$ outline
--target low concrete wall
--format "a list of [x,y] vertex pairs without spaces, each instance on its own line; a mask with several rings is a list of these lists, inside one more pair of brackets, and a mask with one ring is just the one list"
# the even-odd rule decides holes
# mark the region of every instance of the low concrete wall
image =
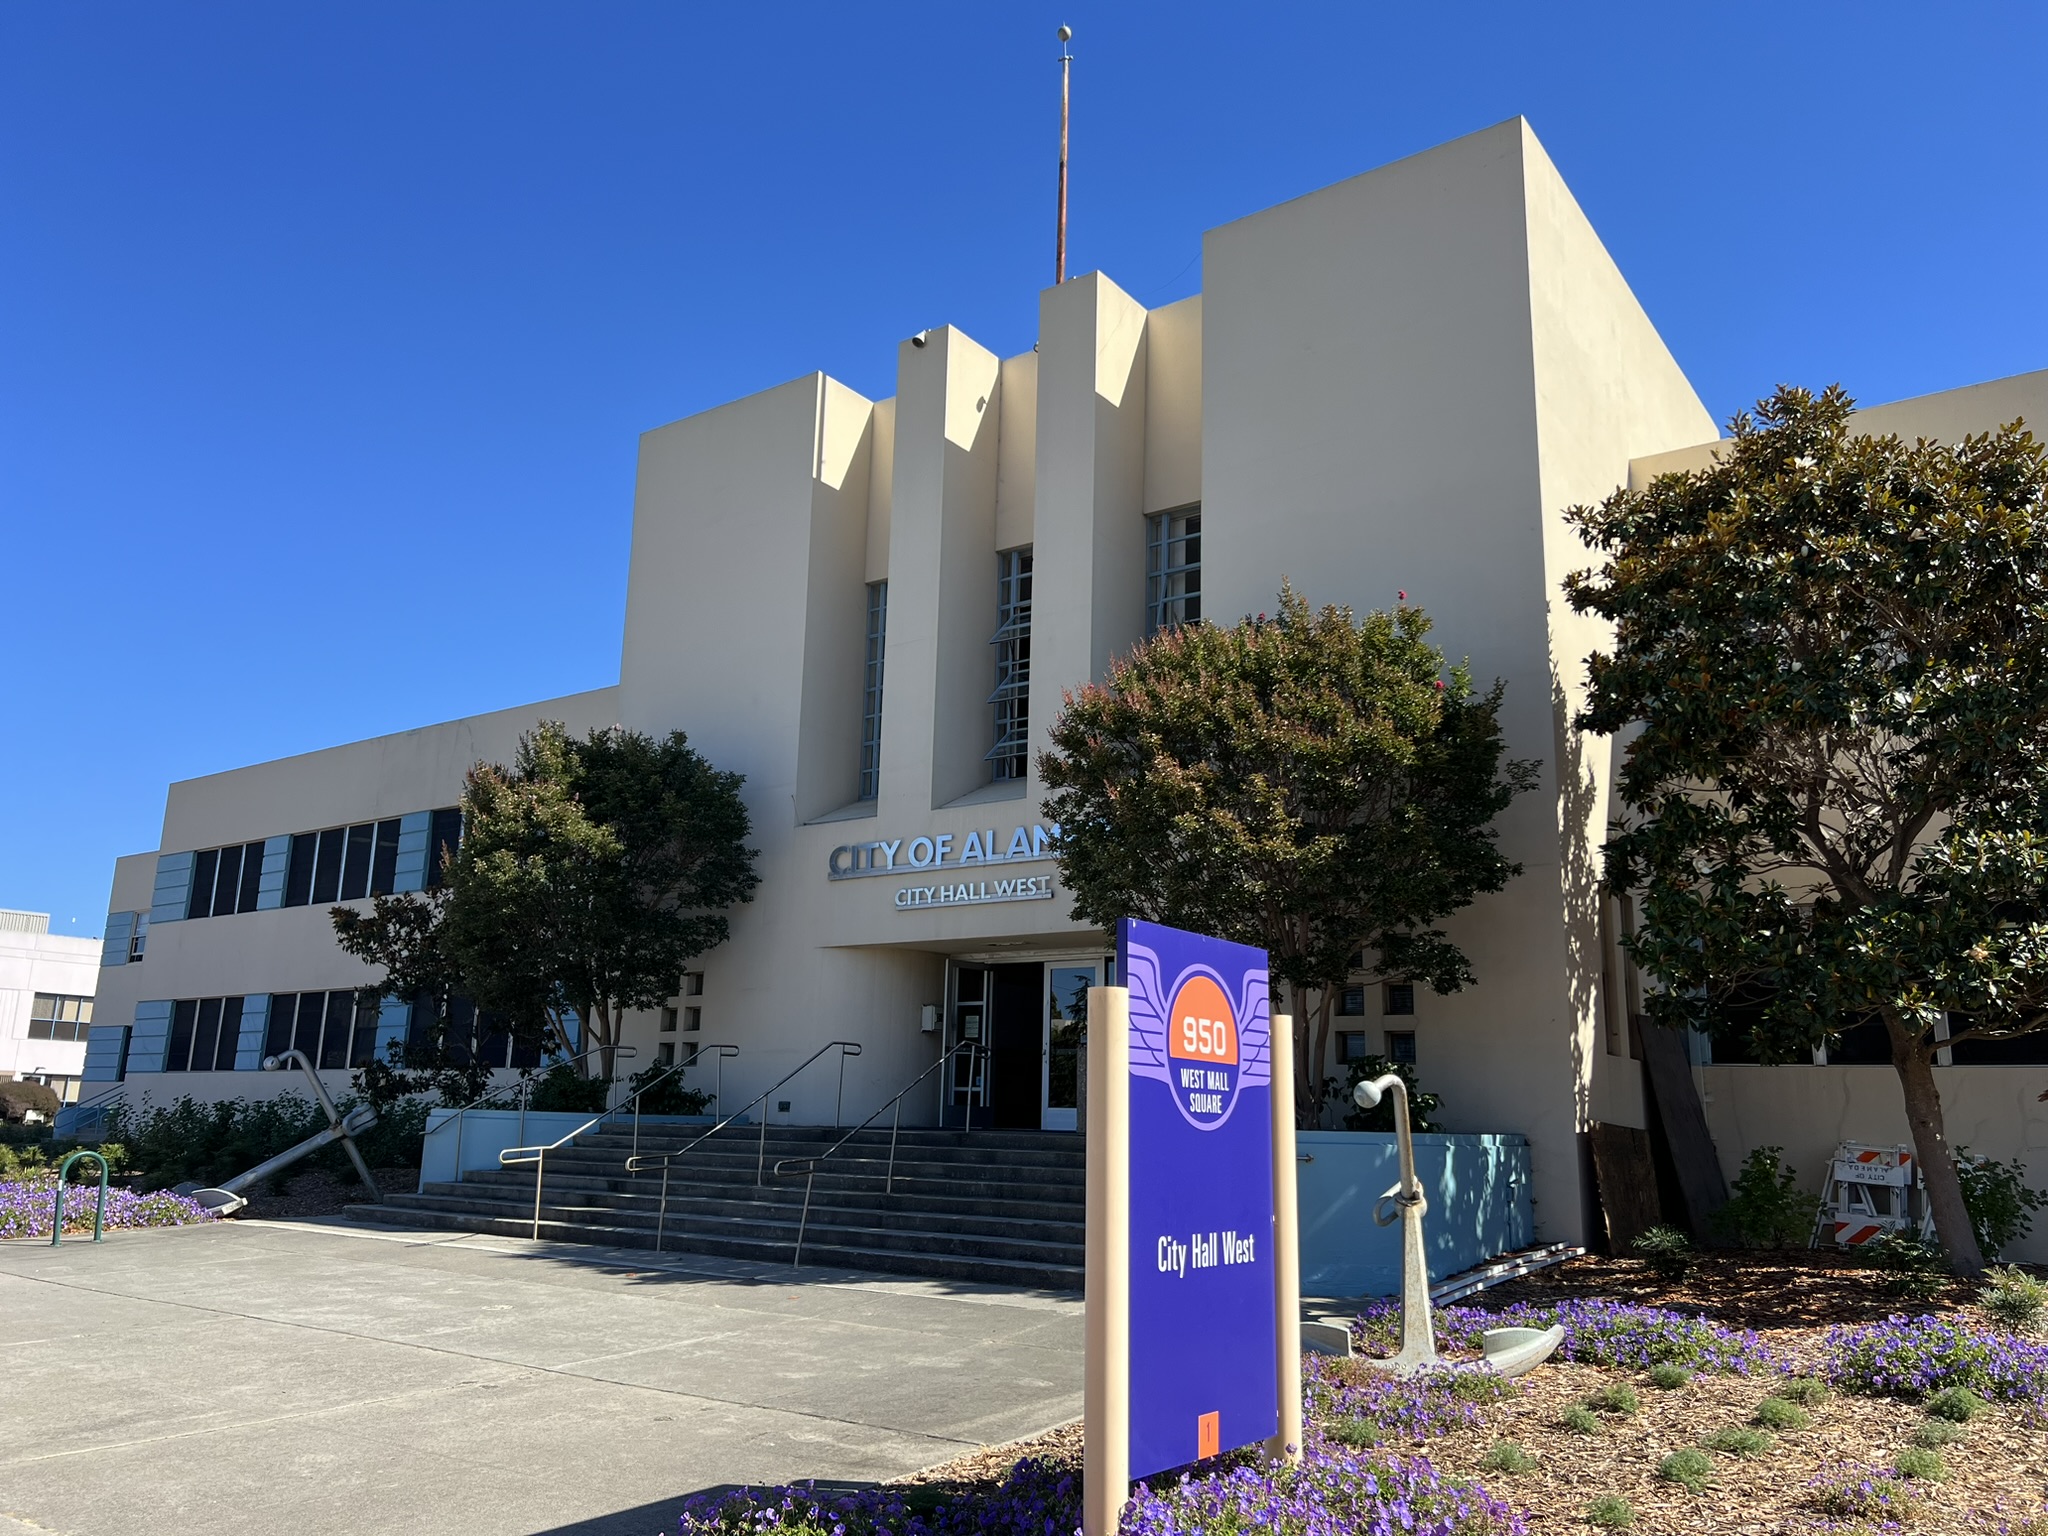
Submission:
[[[1390,1133],[1303,1131],[1297,1133],[1302,1292],[1308,1295],[1340,1296],[1397,1294],[1400,1283],[1400,1227],[1376,1227],[1371,1214],[1376,1200],[1399,1180],[1396,1138]],[[1425,1222],[1429,1275],[1434,1282],[1534,1241],[1528,1142],[1520,1135],[1424,1134],[1415,1137],[1418,1176],[1430,1200]]]
[[[575,1131],[593,1118],[589,1112],[556,1112],[472,1109],[464,1112],[441,1108],[429,1110],[422,1154],[421,1187],[430,1182],[449,1182],[458,1179],[457,1143],[459,1138],[460,1175],[498,1167],[499,1153],[514,1147],[550,1144]],[[710,1116],[647,1116],[645,1123],[711,1125]],[[631,1121],[622,1115],[616,1123],[629,1126]],[[458,1139],[456,1123],[459,1112],[462,1122]]]
[[[1886,1146],[1911,1142],[1898,1075],[1890,1066],[1765,1066],[1718,1064],[1697,1068],[1709,1126],[1724,1170],[1732,1179],[1751,1148],[1778,1145],[1802,1188],[1818,1194],[1832,1150],[1843,1140]],[[2038,1099],[2048,1087],[2048,1067],[1958,1066],[1935,1070],[1950,1141],[1979,1155],[2026,1164],[2029,1184],[2048,1190],[2048,1106]],[[2048,1221],[2037,1220],[2033,1234],[2008,1248],[2005,1258],[2048,1263]]]

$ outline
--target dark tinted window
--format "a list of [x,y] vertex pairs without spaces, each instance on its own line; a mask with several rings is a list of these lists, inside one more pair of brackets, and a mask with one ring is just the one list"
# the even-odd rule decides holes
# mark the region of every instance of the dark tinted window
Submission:
[[375,1039],[379,1018],[378,1010],[370,1008],[357,1008],[355,1015],[348,1064],[352,1067],[362,1067],[370,1064],[375,1057]]
[[427,886],[437,888],[444,883],[444,858],[451,857],[459,846],[461,834],[461,813],[458,807],[433,811],[431,821]]
[[224,999],[222,1007],[219,1040],[214,1065],[216,1071],[234,1071],[240,1039],[244,999],[238,996]]
[[288,861],[284,906],[308,905],[311,897],[318,834],[295,834],[291,839]]
[[338,898],[347,828],[333,828],[320,832],[311,899],[314,905],[329,905]]
[[239,845],[218,849],[218,861],[210,914],[214,916],[232,915],[235,911],[240,882],[243,848]]
[[394,888],[401,821],[394,819],[377,823],[375,829],[375,848],[370,885],[370,895],[389,895]]
[[320,1036],[325,998],[325,993],[308,993],[299,995],[296,1022],[293,1035],[293,1048],[303,1052],[314,1065],[319,1065]]
[[346,856],[339,894],[343,901],[361,900],[367,893],[375,829],[373,824],[361,824],[347,828]]
[[165,1066],[166,1071],[183,1071],[189,1068],[197,1010],[197,1000],[175,1001]]
[[248,912],[256,910],[263,868],[264,844],[257,842],[245,845],[242,875],[239,892],[237,911]]
[[202,851],[196,854],[192,889],[188,901],[187,918],[200,918],[210,916],[219,857],[219,849]]
[[326,997],[326,1020],[318,1066],[324,1068],[339,1068],[347,1065],[353,1009],[353,993],[346,991],[329,992]]
[[197,1071],[211,1070],[218,1049],[222,1002],[218,997],[200,1000],[197,1013],[197,1022],[191,1049],[191,1069]]
[[266,1056],[279,1056],[293,1048],[293,1026],[298,998],[292,994],[272,995],[263,1049]]
[[1827,1061],[1829,1065],[1853,1064],[1862,1065],[1892,1065],[1889,1036],[1881,1020],[1872,1019],[1851,1026],[1827,1041]]
[[[1963,1041],[1952,1047],[1953,1064],[1961,1066],[2037,1066],[2048,1064],[2048,1030],[2010,1038]],[[1951,1029],[1959,1034],[1968,1021],[1957,1019],[1952,1024]]]

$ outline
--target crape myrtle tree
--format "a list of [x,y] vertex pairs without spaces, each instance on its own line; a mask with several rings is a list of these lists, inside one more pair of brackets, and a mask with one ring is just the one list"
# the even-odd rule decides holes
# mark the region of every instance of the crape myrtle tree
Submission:
[[1711,468],[1659,479],[1570,515],[1604,565],[1567,580],[1572,606],[1614,624],[1613,649],[1593,656],[1583,729],[1634,732],[1617,785],[1626,810],[1606,848],[1608,884],[1639,893],[1641,922],[1626,948],[1663,987],[1645,1005],[1654,1022],[1745,1040],[1766,1060],[1792,1060],[1864,1021],[1882,1021],[1942,1247],[1959,1270],[1982,1267],[1943,1116],[1933,1059],[1941,1042],[2007,1037],[2048,1026],[2048,468],[2041,445],[2018,425],[1950,445],[1851,434],[1851,399],[1837,386],[1819,395],[1786,387],[1732,423],[1733,436]]
[[619,728],[598,729],[577,740],[559,723],[546,722],[523,738],[511,767],[480,763],[469,772],[462,801],[464,828],[461,844],[446,859],[441,893],[382,898],[367,919],[337,907],[334,916],[343,947],[386,964],[389,989],[406,982],[455,987],[506,1021],[515,1040],[540,1042],[568,1052],[577,1048],[572,1018],[582,1022],[586,1072],[610,1079],[625,1012],[657,1006],[676,992],[686,962],[728,938],[727,908],[750,899],[758,882],[738,774],[716,771],[677,731],[662,739]]
[[1296,1016],[1299,1115],[1310,1125],[1319,1117],[1334,998],[1360,949],[1380,975],[1454,992],[1475,980],[1465,954],[1436,924],[1482,892],[1499,890],[1519,869],[1496,848],[1492,820],[1535,776],[1535,764],[1506,761],[1498,721],[1502,685],[1477,695],[1464,668],[1447,669],[1422,609],[1405,604],[1355,620],[1349,608],[1311,606],[1284,586],[1277,611],[1226,628],[1202,622],[1156,635],[1111,667],[1105,681],[1068,693],[1039,768],[1049,793],[1043,809],[1061,828],[1057,858],[1078,918],[1108,929],[1128,915],[1265,947],[1275,976],[1275,1009]]

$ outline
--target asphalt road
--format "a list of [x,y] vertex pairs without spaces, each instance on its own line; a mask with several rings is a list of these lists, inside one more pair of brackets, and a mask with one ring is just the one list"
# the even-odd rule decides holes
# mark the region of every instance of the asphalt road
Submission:
[[308,1223],[227,1222],[203,1227],[109,1234],[105,1243],[0,1242],[0,1532],[102,1536],[361,1536],[370,1533],[638,1536],[673,1530],[682,1497],[717,1485],[797,1479],[879,1481],[1079,1416],[1082,1384],[1082,1308],[1078,1299],[965,1284],[769,1266],[720,1259]]

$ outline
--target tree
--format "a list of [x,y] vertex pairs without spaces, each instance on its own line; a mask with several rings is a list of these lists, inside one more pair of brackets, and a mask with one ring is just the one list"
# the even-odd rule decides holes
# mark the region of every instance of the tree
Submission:
[[727,907],[749,900],[758,882],[738,774],[717,771],[676,732],[661,740],[619,728],[596,729],[580,742],[552,721],[522,740],[512,769],[481,763],[469,773],[463,801],[465,835],[447,873],[448,899],[440,940],[481,1006],[496,1009],[522,1029],[543,1018],[563,1045],[569,1045],[568,1012],[583,1022],[585,1049],[599,1052],[601,1075],[610,1078],[624,1011],[655,1007],[676,992],[686,962],[729,937]]
[[[1481,892],[1499,890],[1520,868],[1498,853],[1491,821],[1534,778],[1535,764],[1506,761],[1498,724],[1501,684],[1478,696],[1464,667],[1447,670],[1424,613],[1412,605],[1355,619],[1347,607],[1314,609],[1284,586],[1277,613],[1223,628],[1202,622],[1158,635],[1112,666],[1104,682],[1069,693],[1040,762],[1048,815],[1062,827],[1057,857],[1078,918],[1108,928],[1130,915],[1264,947],[1276,981],[1293,991],[1300,1109],[1312,1123],[1323,1097],[1316,1076],[1328,1054],[1332,999],[1362,948],[1380,974],[1454,992],[1475,980],[1464,953],[1436,924]],[[1310,988],[1322,993],[1313,1021],[1303,1003]]]
[[1945,1028],[1951,1041],[2012,1036],[2048,1025],[2048,486],[2043,450],[2019,424],[1953,445],[1851,435],[1851,398],[1834,386],[1819,396],[1787,387],[1732,423],[1733,436],[1711,468],[1659,479],[1569,515],[1605,565],[1567,579],[1572,606],[1614,624],[1613,650],[1593,655],[1581,728],[1610,734],[1634,729],[1617,787],[1628,812],[1606,845],[1609,886],[1641,892],[1641,925],[1625,944],[1663,988],[1645,1004],[1654,1022],[1750,1041],[1764,1060],[1788,1060],[1868,1019],[1883,1022],[1941,1243],[1957,1269],[1981,1267],[1932,1068]]
[[465,829],[459,846],[444,857],[443,887],[435,892],[379,898],[368,916],[337,907],[332,914],[342,947],[384,968],[383,991],[443,997],[457,990],[503,1020],[515,1041],[577,1051],[571,1015],[583,1024],[583,1049],[598,1056],[591,1074],[610,1079],[625,1011],[655,1007],[676,993],[686,962],[728,938],[727,908],[750,899],[757,882],[738,774],[717,771],[676,732],[661,740],[619,728],[598,729],[579,741],[555,722],[523,738],[511,768],[479,762],[468,775],[462,802]]

